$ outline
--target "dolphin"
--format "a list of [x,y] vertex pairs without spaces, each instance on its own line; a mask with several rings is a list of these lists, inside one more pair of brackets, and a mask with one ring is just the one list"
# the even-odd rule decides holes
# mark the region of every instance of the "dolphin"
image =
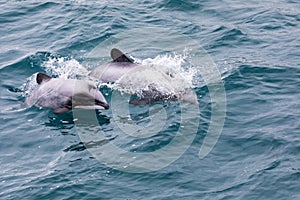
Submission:
[[[103,82],[115,82],[121,79],[125,75],[131,72],[135,72],[135,70],[145,70],[146,68],[140,64],[134,63],[132,59],[128,57],[121,51],[119,49],[113,48],[110,53],[111,55],[112,61],[105,64],[97,67],[88,74],[90,76],[99,80]],[[182,100],[184,102],[188,102],[197,105],[198,102],[196,97],[190,89],[180,94],[165,93],[150,85],[149,90],[143,90],[140,98],[134,98],[129,101],[130,104],[143,105],[154,103],[154,102],[163,100],[172,101]],[[164,74],[160,74],[161,79],[172,86],[172,82],[171,79],[174,78],[171,74],[166,73]]]
[[57,78],[53,78],[43,73],[38,73],[36,76],[36,81],[38,86],[29,96],[25,101],[25,104],[32,106],[33,105],[45,108],[51,108],[53,112],[57,114],[67,112],[75,108],[92,109],[108,109],[109,105],[107,104],[106,100],[100,91],[92,84],[88,82],[83,80],[67,79]]

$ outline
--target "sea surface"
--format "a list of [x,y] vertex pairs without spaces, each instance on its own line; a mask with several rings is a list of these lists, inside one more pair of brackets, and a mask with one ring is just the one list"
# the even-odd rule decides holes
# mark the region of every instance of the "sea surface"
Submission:
[[[295,0],[266,0],[262,1],[248,0],[165,0],[159,1],[57,0],[47,1],[25,0],[0,0],[0,199],[224,199],[283,199],[300,199],[300,2]],[[43,72],[53,77],[87,79],[87,72],[110,60],[110,48],[118,48],[142,65],[159,66],[136,76],[130,77],[114,85],[94,81],[109,103],[110,110],[77,110],[62,114],[55,114],[49,109],[24,105],[24,101],[36,87],[34,77],[37,72]],[[196,98],[196,103],[191,104],[180,101],[160,101],[150,105],[132,105],[127,103],[131,94],[142,90],[145,82],[147,87],[154,85],[162,90],[178,92],[176,88],[193,91],[191,99]],[[175,80],[171,85],[154,74],[159,70],[170,79]]]

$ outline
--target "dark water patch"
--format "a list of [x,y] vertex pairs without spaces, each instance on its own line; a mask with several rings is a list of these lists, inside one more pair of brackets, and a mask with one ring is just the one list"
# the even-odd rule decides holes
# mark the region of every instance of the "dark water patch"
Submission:
[[112,138],[103,139],[105,140],[95,141],[86,142],[82,143],[84,142],[79,142],[78,144],[74,144],[70,146],[63,150],[66,152],[71,151],[81,151],[92,148],[96,148],[100,146],[102,146],[109,143],[109,142],[113,140],[118,136],[116,136]]
[[54,9],[54,8],[59,6],[60,4],[57,2],[53,2],[47,1],[49,2],[45,2],[39,3],[40,2],[32,3],[30,7],[29,5],[26,10],[26,13],[33,13],[33,14],[42,12],[46,12],[50,9]]
[[186,1],[180,0],[165,0],[161,6],[165,8],[172,9],[170,10],[186,11],[199,10],[201,7],[199,3],[199,1],[191,0]]

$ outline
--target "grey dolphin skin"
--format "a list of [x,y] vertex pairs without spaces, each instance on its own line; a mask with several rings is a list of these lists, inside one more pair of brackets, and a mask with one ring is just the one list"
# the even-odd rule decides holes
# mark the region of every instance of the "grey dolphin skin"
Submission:
[[28,105],[33,105],[45,108],[51,108],[54,113],[62,113],[67,112],[74,108],[93,109],[108,109],[109,107],[104,97],[100,91],[92,84],[86,81],[82,80],[54,78],[42,73],[38,73],[36,76],[36,81],[39,85],[37,89],[32,92],[30,96],[26,99],[25,103]]
[[111,55],[112,61],[98,67],[89,73],[89,75],[103,82],[114,82],[121,78],[123,75],[135,69],[140,66],[141,65],[139,65],[135,63],[122,52],[119,50],[115,48],[114,47],[111,51]]

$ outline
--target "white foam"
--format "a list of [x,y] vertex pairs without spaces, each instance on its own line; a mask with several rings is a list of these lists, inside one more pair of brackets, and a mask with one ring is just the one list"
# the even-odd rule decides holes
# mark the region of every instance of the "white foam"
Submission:
[[86,68],[81,65],[78,61],[72,58],[58,57],[60,58],[51,58],[43,63],[42,66],[49,75],[56,76],[61,78],[70,79],[74,79],[82,77],[86,77],[89,72]]
[[38,86],[37,82],[36,81],[36,77],[37,73],[34,74],[26,79],[26,81],[20,88],[21,92],[21,96],[26,97],[30,95],[32,91],[34,91]]

